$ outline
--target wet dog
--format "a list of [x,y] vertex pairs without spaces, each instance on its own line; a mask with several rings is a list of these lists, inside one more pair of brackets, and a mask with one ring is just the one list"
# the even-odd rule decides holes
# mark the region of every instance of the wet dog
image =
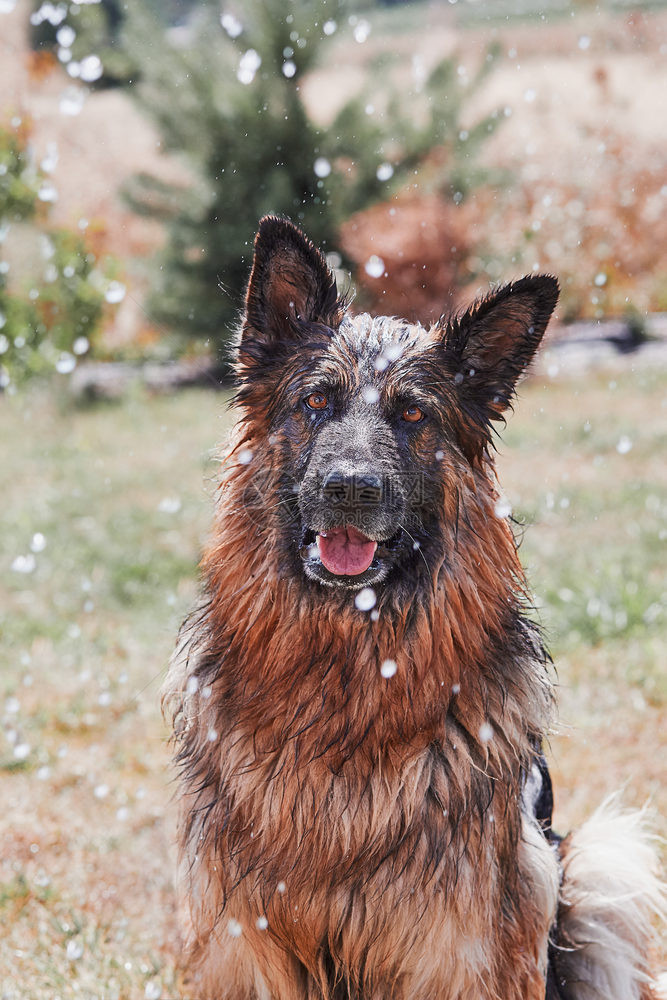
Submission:
[[461,314],[427,329],[392,318],[351,315],[319,251],[292,223],[268,216],[260,224],[236,357],[238,421],[223,466],[214,531],[203,560],[204,599],[185,627],[167,684],[181,784],[183,877],[190,909],[189,962],[193,994],[203,1000],[560,1000],[647,1000],[654,995],[647,966],[652,914],[662,906],[653,852],[639,817],[608,807],[562,843],[550,830],[550,787],[541,745],[552,719],[553,690],[541,637],[527,615],[526,587],[492,463],[492,435],[543,335],[559,293],[555,278],[538,274],[499,288]]

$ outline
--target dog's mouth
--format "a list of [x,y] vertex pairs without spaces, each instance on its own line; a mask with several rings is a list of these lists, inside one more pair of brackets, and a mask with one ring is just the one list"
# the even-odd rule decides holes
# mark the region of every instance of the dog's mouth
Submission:
[[300,551],[306,574],[330,586],[339,586],[349,589],[357,589],[379,581],[385,577],[390,567],[392,553],[401,544],[403,533],[401,528],[389,538],[379,540],[370,538],[354,526],[347,524],[317,531],[310,529],[305,530]]
[[347,525],[324,531],[316,535],[316,543],[321,562],[328,571],[338,576],[357,576],[364,572],[370,567],[378,546],[378,541],[369,538],[353,526]]

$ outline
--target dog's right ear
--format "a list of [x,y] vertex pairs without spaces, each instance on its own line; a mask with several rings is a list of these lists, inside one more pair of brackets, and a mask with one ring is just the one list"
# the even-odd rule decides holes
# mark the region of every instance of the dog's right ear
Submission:
[[343,314],[343,304],[338,295],[335,279],[327,265],[325,258],[297,227],[287,220],[267,215],[260,222],[254,246],[253,264],[246,295],[245,310],[239,348],[241,356],[247,351],[252,355],[252,345],[267,347],[297,339],[306,323],[316,323],[335,328],[339,325]]

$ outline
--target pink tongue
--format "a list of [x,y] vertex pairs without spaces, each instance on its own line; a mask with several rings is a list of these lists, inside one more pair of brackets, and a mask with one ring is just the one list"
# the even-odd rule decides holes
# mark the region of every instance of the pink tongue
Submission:
[[371,564],[377,547],[377,542],[369,539],[364,535],[351,526],[332,529],[325,534],[317,535],[317,542],[320,558],[325,568],[335,575],[358,575],[366,571]]

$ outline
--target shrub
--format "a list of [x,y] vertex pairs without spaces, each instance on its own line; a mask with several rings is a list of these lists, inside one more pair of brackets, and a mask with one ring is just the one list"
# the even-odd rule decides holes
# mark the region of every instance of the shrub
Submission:
[[415,180],[426,159],[428,180],[447,200],[460,200],[481,177],[473,168],[477,146],[494,130],[500,118],[491,115],[464,131],[460,124],[462,104],[494,62],[491,53],[478,76],[468,84],[461,82],[454,59],[443,60],[407,104],[388,88],[386,62],[377,63],[365,90],[346,104],[327,128],[313,120],[303,96],[303,80],[345,17],[343,0],[246,0],[238,17],[206,4],[182,46],[166,38],[139,3],[128,13],[126,43],[142,72],[136,98],[159,126],[165,149],[184,154],[194,179],[189,189],[173,187],[146,175],[136,177],[125,193],[135,211],[161,221],[167,226],[167,244],[158,262],[154,293],[148,306],[157,322],[224,347],[236,321],[251,258],[252,240],[259,217],[268,212],[286,215],[302,225],[314,241],[326,249],[335,246],[339,227],[347,217]]
[[19,384],[31,377],[55,371],[68,372],[75,366],[77,356],[87,353],[101,324],[104,308],[106,277],[95,268],[96,260],[79,235],[63,230],[50,231],[44,222],[45,208],[38,195],[46,180],[33,166],[27,152],[27,128],[21,123],[8,128],[0,128],[0,231],[4,243],[13,225],[30,223],[38,233],[44,264],[43,273],[24,291],[8,285],[9,262],[0,259],[0,390]]

